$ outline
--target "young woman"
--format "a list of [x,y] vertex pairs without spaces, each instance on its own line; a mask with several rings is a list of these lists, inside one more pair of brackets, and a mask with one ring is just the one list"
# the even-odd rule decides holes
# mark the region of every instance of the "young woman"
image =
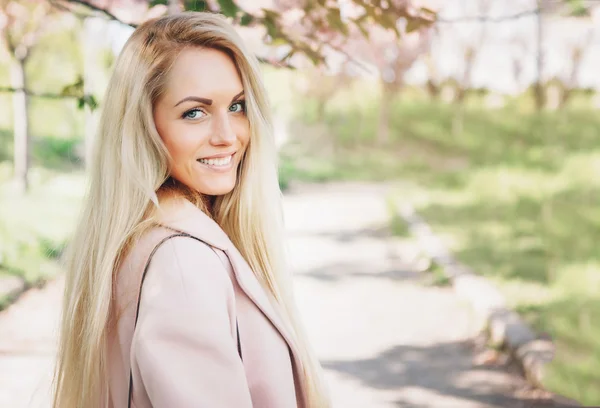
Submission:
[[221,16],[205,13],[184,13],[144,23],[132,34],[117,61],[104,102],[88,193],[81,218],[66,257],[66,283],[62,326],[55,380],[54,408],[128,407],[209,408],[319,408],[328,406],[319,365],[311,353],[297,318],[290,281],[283,259],[281,208],[269,111],[256,59],[249,53],[231,26]]

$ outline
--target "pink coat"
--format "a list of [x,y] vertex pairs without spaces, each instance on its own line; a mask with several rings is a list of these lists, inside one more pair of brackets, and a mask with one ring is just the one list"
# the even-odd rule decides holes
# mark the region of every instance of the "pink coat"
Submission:
[[[153,228],[129,251],[119,270],[114,287],[113,324],[109,334],[108,370],[109,374],[109,406],[113,408],[127,407],[130,367],[132,371],[132,407],[179,408],[307,408],[303,395],[302,364],[289,330],[280,317],[277,305],[268,291],[264,290],[247,263],[218,224],[187,200],[171,201],[161,204],[164,210],[160,218],[161,227]],[[137,324],[133,331],[138,290],[145,263],[152,249],[164,238],[178,232],[183,232],[200,239],[203,243],[189,237],[172,238],[163,243],[154,254],[144,281]],[[239,325],[242,360],[237,351],[236,318]]]

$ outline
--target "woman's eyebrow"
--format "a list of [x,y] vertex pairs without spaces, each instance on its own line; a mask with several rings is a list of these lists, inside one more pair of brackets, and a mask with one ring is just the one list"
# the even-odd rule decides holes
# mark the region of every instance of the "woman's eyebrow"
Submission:
[[[213,101],[212,99],[205,98],[194,96],[188,96],[179,101],[178,103],[173,106],[176,107],[182,103],[185,102],[190,101],[194,101],[202,103],[208,105],[212,105]],[[237,94],[232,98],[231,102],[233,102],[240,98],[244,93],[243,89],[242,91]]]
[[180,104],[187,101],[194,101],[202,103],[208,105],[212,105],[213,101],[213,100],[205,98],[194,96],[188,96],[179,101],[174,107],[176,107]]
[[234,102],[235,101],[239,98],[244,94],[244,90],[243,90],[237,94],[232,98],[231,102]]

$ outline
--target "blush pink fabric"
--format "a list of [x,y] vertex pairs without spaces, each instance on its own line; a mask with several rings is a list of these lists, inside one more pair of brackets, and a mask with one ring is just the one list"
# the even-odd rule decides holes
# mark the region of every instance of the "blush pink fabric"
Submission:
[[[172,200],[161,204],[160,225],[147,232],[127,253],[115,280],[108,357],[109,388],[105,396],[111,408],[127,408],[130,367],[133,374],[132,407],[143,408],[306,408],[301,372],[303,367],[289,329],[280,318],[279,307],[268,291],[263,288],[247,263],[218,224],[187,200]],[[154,254],[143,285],[138,322],[133,331],[138,290],[145,264],[153,248],[164,238],[178,232],[183,232],[201,239],[204,243],[188,237],[176,237],[164,242]],[[238,322],[243,360],[237,354],[236,317]]]

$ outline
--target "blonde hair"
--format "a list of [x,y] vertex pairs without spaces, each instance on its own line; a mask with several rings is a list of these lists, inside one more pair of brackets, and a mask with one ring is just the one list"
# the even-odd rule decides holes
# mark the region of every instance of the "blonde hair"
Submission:
[[[107,388],[107,329],[109,325],[114,275],[129,246],[153,225],[152,215],[159,203],[158,197],[168,185],[171,190],[178,187],[169,177],[169,156],[154,125],[152,111],[154,102],[160,97],[170,68],[183,48],[196,46],[222,50],[233,59],[243,83],[251,132],[250,143],[239,170],[238,182],[231,193],[215,198],[212,215],[244,257],[259,279],[282,307],[285,319],[294,333],[304,366],[305,399],[311,408],[329,407],[320,366],[310,349],[296,309],[284,254],[281,197],[277,176],[276,150],[272,134],[270,114],[257,60],[246,49],[238,35],[222,16],[207,13],[187,12],[146,22],[135,30],[117,60],[107,91],[90,170],[89,187],[79,223],[65,257],[66,281],[58,358],[54,381],[54,408],[72,408],[106,406],[109,401],[101,401],[102,391]],[[202,196],[189,190],[183,192],[204,210]]]

